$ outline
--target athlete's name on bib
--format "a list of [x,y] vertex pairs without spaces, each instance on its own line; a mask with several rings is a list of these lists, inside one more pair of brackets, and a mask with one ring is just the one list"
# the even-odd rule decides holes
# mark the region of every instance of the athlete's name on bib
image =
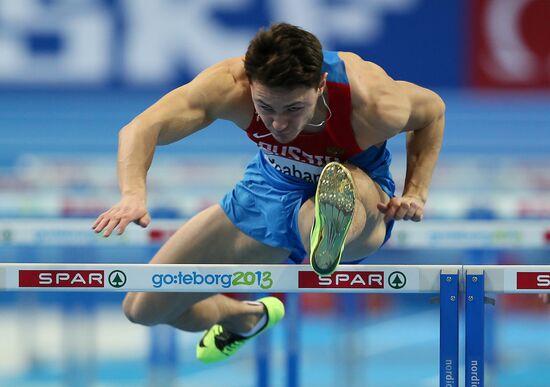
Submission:
[[[301,169],[294,163],[290,161],[289,166],[283,166],[276,162],[275,158],[266,156],[266,158],[271,165],[277,170],[283,173],[303,180],[310,183],[317,183],[320,177],[321,168],[319,168],[319,172],[317,173],[312,172]],[[300,163],[299,164],[306,165],[308,164]]]

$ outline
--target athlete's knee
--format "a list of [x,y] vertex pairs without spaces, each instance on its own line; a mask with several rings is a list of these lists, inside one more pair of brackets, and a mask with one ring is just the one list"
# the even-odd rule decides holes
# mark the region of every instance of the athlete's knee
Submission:
[[353,261],[373,254],[380,248],[384,241],[385,235],[385,227],[376,227],[365,230],[352,241],[345,246],[343,261]]
[[356,198],[353,216],[352,228],[355,228],[357,233],[361,233],[366,225],[367,219],[367,214],[366,209],[364,203],[360,200]]
[[161,323],[158,319],[149,309],[144,301],[141,293],[129,292],[125,297],[123,301],[123,311],[128,320],[134,323],[147,326],[152,326]]
[[356,198],[365,200],[364,199],[368,198],[372,195],[378,196],[377,184],[365,171],[358,167],[354,165],[345,163],[345,167],[349,170],[356,189]]
[[136,298],[137,294],[135,293],[127,293],[122,303],[122,308],[125,315],[128,320],[133,323],[140,323],[140,321],[139,317],[137,313],[137,309],[134,307],[136,302]]
[[355,184],[357,179],[361,179],[365,176],[369,177],[368,176],[368,174],[360,168],[352,164],[348,163],[344,163],[343,165],[348,169]]

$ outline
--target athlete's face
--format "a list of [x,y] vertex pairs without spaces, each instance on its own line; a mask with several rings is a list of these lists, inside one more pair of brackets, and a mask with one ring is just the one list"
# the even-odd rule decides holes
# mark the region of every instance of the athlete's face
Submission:
[[299,87],[294,89],[273,88],[267,87],[258,82],[251,82],[251,92],[254,105],[257,113],[264,123],[266,127],[277,141],[284,144],[289,142],[296,138],[314,116],[318,100],[323,91],[325,83],[324,79],[318,88]]

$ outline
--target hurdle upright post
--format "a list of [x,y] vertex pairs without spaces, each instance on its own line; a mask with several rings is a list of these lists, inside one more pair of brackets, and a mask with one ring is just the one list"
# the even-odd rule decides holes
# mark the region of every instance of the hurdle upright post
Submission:
[[465,270],[465,381],[467,386],[484,386],[484,319],[485,297],[485,288],[484,284],[485,280],[484,270],[480,266],[479,268],[471,267]]
[[440,387],[451,387],[458,386],[459,380],[459,292],[460,271],[456,269],[442,270],[440,276],[440,374],[439,381]]

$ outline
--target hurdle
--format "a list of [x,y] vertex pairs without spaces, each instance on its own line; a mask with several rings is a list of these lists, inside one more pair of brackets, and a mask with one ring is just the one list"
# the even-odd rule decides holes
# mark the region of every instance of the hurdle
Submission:
[[462,270],[464,274],[465,292],[465,380],[467,386],[483,387],[485,383],[484,370],[484,338],[485,316],[485,304],[495,304],[485,294],[535,294],[550,293],[550,265],[465,265]]
[[[386,247],[394,251],[413,249],[444,250],[453,249],[464,251],[479,249],[511,251],[529,249],[550,250],[550,227],[546,220],[523,220],[519,223],[514,220],[462,221],[454,222],[434,220],[417,224],[402,222],[394,232]],[[16,247],[35,246],[74,246],[115,247],[137,246],[144,247],[161,245],[185,220],[157,220],[148,229],[132,228],[119,238],[103,238],[90,231],[90,220],[80,219],[4,219],[0,227],[0,246]],[[464,298],[467,330],[465,333],[469,344],[464,354],[470,356],[475,347],[481,352],[476,355],[478,368],[471,371],[481,380],[474,386],[482,386],[484,381],[483,375],[484,365],[483,331],[479,328],[479,324],[491,326],[491,319],[485,320],[484,315],[485,296],[481,297],[477,293],[549,293],[548,289],[541,286],[531,290],[514,288],[514,266],[465,266],[459,265],[457,285],[462,296],[462,289],[470,293]],[[299,364],[294,360],[287,365],[288,379],[287,386],[297,386]],[[249,285],[240,285],[238,290],[219,289],[226,293],[236,292],[241,293],[276,292],[264,289],[251,290]],[[288,298],[290,303],[287,307],[289,319],[294,317],[292,311],[299,310],[296,298],[291,291]],[[550,268],[542,266],[517,266],[525,271],[540,270],[543,275],[550,274]],[[439,297],[445,302],[448,298],[442,294],[450,290],[444,284],[425,293],[440,293]],[[322,290],[311,289],[307,292],[346,292],[341,289]],[[4,284],[5,273],[4,266],[0,263],[0,284]],[[356,292],[385,293],[374,289],[366,289],[362,291],[350,290]],[[96,291],[117,291],[108,285]],[[446,356],[441,354],[442,348],[450,347],[441,343],[440,354],[440,363]],[[440,314],[444,313],[448,303],[441,303]],[[476,283],[465,274],[477,274]],[[443,332],[454,332],[454,329],[449,329],[441,323]],[[472,338],[472,327],[476,327],[477,337]],[[458,386],[458,377],[453,383],[440,385]],[[471,380],[472,375],[465,375],[464,380]],[[46,287],[26,290],[48,290]],[[127,287],[122,287],[120,291],[128,291]],[[472,301],[468,302],[468,296],[473,296]],[[506,276],[498,271],[507,271]],[[341,266],[340,270],[347,270],[345,266]],[[391,266],[397,270],[402,266]],[[479,273],[484,273],[483,277],[479,278]],[[542,277],[542,285],[547,280]],[[441,333],[441,341],[446,340]],[[302,270],[310,270],[308,266]],[[497,271],[493,274],[492,267]],[[293,350],[298,351],[294,344]],[[366,271],[371,266],[366,265]],[[477,289],[483,285],[483,290]],[[456,270],[453,265],[451,271]],[[293,329],[290,325],[288,331]],[[470,294],[475,290],[476,294]]]
[[465,381],[467,386],[484,386],[484,307],[488,300],[486,293],[527,294],[550,293],[550,265],[443,265],[343,265],[331,276],[317,276],[308,265],[258,265],[246,266],[245,272],[242,265],[164,265],[142,264],[37,264],[1,263],[0,268],[0,291],[67,291],[122,292],[134,291],[159,292],[258,293],[262,292],[285,293],[438,293],[440,301],[440,333],[439,384],[446,387],[458,385],[459,321],[459,294],[463,287],[465,294]]
[[343,265],[331,276],[319,276],[307,265],[251,265],[244,268],[240,265],[188,265],[128,264],[46,264],[2,263],[0,267],[0,291],[69,291],[114,292],[142,291],[147,292],[269,293],[303,293],[307,292],[334,293],[438,293],[440,298],[440,349],[439,370],[440,386],[458,385],[459,327],[458,320],[459,300],[458,300],[461,266],[453,265],[405,265],[401,266],[387,265]]

